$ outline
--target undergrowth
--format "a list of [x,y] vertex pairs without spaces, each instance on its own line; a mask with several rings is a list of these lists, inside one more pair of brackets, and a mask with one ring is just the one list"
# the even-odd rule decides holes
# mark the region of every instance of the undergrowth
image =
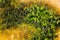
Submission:
[[[16,1],[10,0],[2,0],[4,1],[0,1],[0,9],[1,7],[0,11],[3,7],[4,11],[2,12],[0,12],[0,30],[9,29],[13,27],[16,27],[20,24],[25,22],[26,23],[32,25],[30,26],[34,26],[32,27],[36,29],[38,33],[37,34],[36,36],[34,35],[32,35],[36,37],[34,37],[30,36],[33,38],[29,40],[54,40],[55,34],[54,35],[56,28],[58,28],[60,25],[59,26],[60,22],[60,16],[55,15],[58,13],[52,9],[54,8],[47,7],[49,6],[41,3],[37,4],[32,4],[28,5],[24,3],[21,3],[16,6],[15,2],[16,4]],[[26,26],[28,26],[28,25],[23,27],[23,24],[22,27],[19,28],[24,28],[24,27],[28,28],[25,30],[29,29],[28,30],[31,28]],[[30,29],[34,30],[32,28]],[[34,32],[36,31],[31,31],[33,32]],[[37,30],[37,29],[38,29],[39,30]],[[27,34],[26,33],[26,35],[27,35]],[[39,35],[38,36],[38,34],[39,34]],[[30,32],[30,31],[29,31],[29,32]]]

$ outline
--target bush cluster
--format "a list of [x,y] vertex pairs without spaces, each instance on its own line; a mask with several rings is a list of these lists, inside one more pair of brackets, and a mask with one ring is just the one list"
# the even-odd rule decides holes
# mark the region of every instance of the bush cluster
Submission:
[[60,25],[60,17],[59,17],[55,14],[58,12],[56,12],[51,8],[44,4],[45,5],[41,4],[37,5],[38,4],[34,4],[30,6],[23,3],[20,4],[19,7],[15,7],[15,5],[11,5],[11,0],[1,0],[0,3],[0,8],[3,8],[4,9],[3,13],[0,13],[0,29],[4,29],[8,28],[17,27],[18,24],[22,23],[26,22],[24,23],[30,23],[28,24],[34,25],[35,28],[38,29],[39,34],[38,32],[39,35],[37,35],[33,38],[31,39],[33,40],[54,40],[55,34],[54,35],[56,28],[60,26],[59,23]]
[[29,22],[33,22],[33,24],[37,27],[35,28],[40,28],[41,29],[40,34],[41,32],[40,36],[40,40],[54,40],[54,35],[55,37],[54,32],[55,34],[55,28],[57,28],[59,26],[58,21],[59,21],[59,17],[56,16],[56,12],[54,11],[46,5],[47,6],[43,5],[38,6],[40,5],[34,5],[29,8],[26,9],[29,10],[29,15],[28,13],[25,19],[26,20],[31,21]]

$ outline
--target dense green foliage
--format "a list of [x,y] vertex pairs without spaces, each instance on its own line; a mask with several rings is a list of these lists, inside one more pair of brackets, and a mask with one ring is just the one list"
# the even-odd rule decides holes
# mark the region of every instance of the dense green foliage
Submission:
[[[42,5],[38,6],[39,5],[34,5],[29,8],[26,9],[29,10],[29,14],[26,16],[25,20],[28,20],[34,23],[32,24],[35,24],[36,28],[40,28],[41,29],[40,34],[41,32],[40,36],[40,40],[54,40],[54,38],[55,34],[54,36],[55,29],[58,25],[57,21],[58,23],[59,19],[58,21],[59,17],[56,16],[56,12],[52,10],[52,9],[47,7],[47,6]],[[38,27],[38,25],[39,25],[39,26]]]
[[[38,5],[36,4],[36,5],[29,6],[28,5],[26,6],[26,4],[23,4],[24,3],[20,4],[20,6],[19,7],[15,7],[14,5],[11,5],[11,0],[5,0],[5,1],[2,1],[2,2],[0,1],[0,8],[4,8],[4,12],[2,14],[0,13],[0,29],[11,28],[11,27],[16,27],[17,25],[20,24],[21,22],[26,22],[26,23],[29,23],[29,24],[34,25],[35,28],[38,29],[38,31],[39,33],[35,33],[40,35],[36,35],[35,37],[32,38],[32,40],[54,40],[55,35],[54,34],[55,33],[55,30],[57,27],[60,26],[59,24],[60,24],[60,18],[58,16],[56,16],[56,12],[52,9],[47,6],[47,5],[43,5],[43,4]],[[39,34],[40,33],[40,34]]]
[[[24,6],[23,3],[19,5],[21,6],[17,8],[16,9],[14,5],[11,5],[11,0],[10,1],[6,0],[3,2],[3,0],[0,4],[1,4],[0,7],[3,8],[4,8],[4,9],[3,13],[0,13],[0,19],[2,20],[0,24],[2,26],[0,28],[3,29],[12,27],[16,26],[22,22],[24,17],[27,15],[28,11],[23,9],[25,8],[25,4]],[[7,4],[7,2],[8,2],[8,3]],[[4,5],[4,6],[3,7],[3,5]]]

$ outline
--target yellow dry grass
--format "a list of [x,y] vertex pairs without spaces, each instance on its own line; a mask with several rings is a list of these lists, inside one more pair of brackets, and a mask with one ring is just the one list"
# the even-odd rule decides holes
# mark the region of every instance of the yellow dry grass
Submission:
[[[20,24],[22,25],[18,25],[20,26],[16,28],[7,29],[2,32],[2,34],[0,31],[0,40],[30,40],[32,36],[33,38],[34,35],[32,34],[35,34],[37,31],[37,29],[27,24]],[[31,33],[32,31],[33,33]]]
[[60,40],[60,28],[58,29],[57,30],[57,34],[56,32],[57,38],[56,36],[55,40]]

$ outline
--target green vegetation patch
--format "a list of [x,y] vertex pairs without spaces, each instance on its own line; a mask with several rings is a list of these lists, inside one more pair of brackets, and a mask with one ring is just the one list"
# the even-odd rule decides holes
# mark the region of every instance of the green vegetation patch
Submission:
[[25,20],[27,20],[34,23],[31,24],[36,26],[36,28],[40,28],[41,29],[40,34],[41,32],[40,37],[41,38],[36,39],[38,40],[38,39],[41,40],[54,40],[55,34],[54,35],[55,31],[55,27],[56,29],[59,25],[59,22],[58,21],[60,20],[58,16],[56,16],[56,12],[50,8],[46,5],[47,6],[43,5],[34,5],[29,8],[26,9],[29,10],[29,14],[27,14]]
[[[55,34],[54,35],[56,28],[58,28],[60,26],[59,24],[60,24],[60,16],[55,15],[58,13],[56,12],[51,8],[44,4],[44,5],[43,4],[39,4],[39,5],[38,4],[26,5],[25,3],[21,3],[18,8],[17,6],[15,7],[14,2],[12,3],[13,5],[11,5],[11,2],[13,2],[10,0],[9,2],[8,0],[5,0],[0,3],[0,8],[3,8],[4,10],[3,12],[0,12],[0,30],[8,29],[13,27],[17,27],[19,24],[24,23],[24,22],[30,24],[30,25],[33,25],[34,28],[36,28],[38,31],[37,32],[40,32],[35,34],[37,34],[35,37],[32,37],[32,39],[31,40],[54,40]],[[23,27],[22,27],[23,28]],[[38,35],[39,34],[39,35]],[[34,36],[34,35],[33,36]]]

